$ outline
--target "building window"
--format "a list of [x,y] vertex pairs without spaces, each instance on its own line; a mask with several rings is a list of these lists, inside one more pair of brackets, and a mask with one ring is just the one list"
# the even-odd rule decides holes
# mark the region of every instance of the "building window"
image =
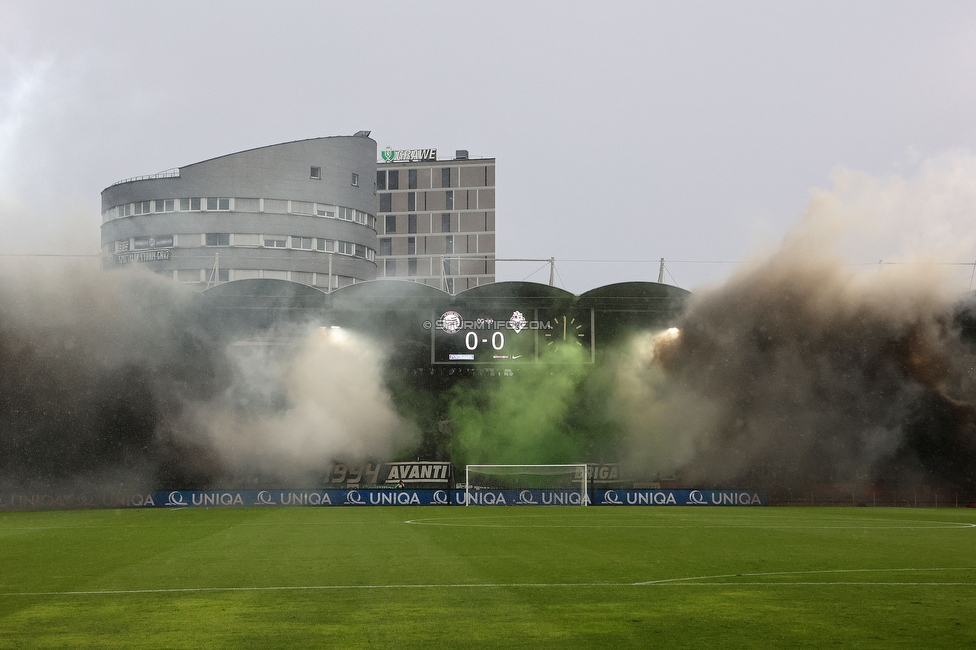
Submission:
[[454,193],[451,189],[445,192],[446,197],[445,202],[445,207],[450,210],[454,208]]
[[181,269],[177,271],[177,280],[180,282],[201,282],[201,271],[198,269]]
[[353,221],[355,217],[355,209],[340,206],[338,209],[338,218],[342,220]]
[[392,195],[388,193],[380,194],[379,212],[392,212]]
[[385,233],[389,234],[396,233],[396,223],[397,219],[396,215],[386,215],[385,222]]
[[217,279],[218,282],[229,282],[229,270],[224,268],[218,268]]
[[394,277],[396,274],[396,259],[386,259],[385,262],[385,277]]
[[310,179],[321,179],[321,167],[315,166],[310,166]]
[[445,253],[454,253],[454,240],[453,236],[449,235],[445,238]]
[[264,238],[264,246],[271,248],[287,248],[287,237],[282,235],[281,236],[275,235],[266,235]]
[[416,210],[416,192],[408,192],[408,210]]
[[387,189],[386,184],[387,172],[384,170],[378,170],[376,180],[377,190],[383,190]]
[[392,242],[391,238],[382,238],[379,240],[380,252],[379,250],[380,255],[387,256],[392,255]]
[[292,249],[308,250],[312,250],[313,242],[313,238],[307,237],[291,236],[292,244]]
[[409,169],[408,172],[408,189],[417,189],[417,182],[418,184],[417,175],[417,169]]
[[451,217],[450,213],[443,213],[442,215],[441,232],[451,232]]
[[225,211],[229,210],[229,198],[221,198],[207,197],[207,211],[216,210]]
[[408,276],[416,276],[418,267],[416,258],[408,258]]
[[186,198],[180,200],[180,211],[189,211],[191,210],[196,211],[200,210],[201,206],[201,198]]
[[126,217],[131,215],[132,211],[132,204],[126,204],[118,206],[119,213],[119,217]]
[[338,241],[336,245],[337,252],[341,254],[353,255],[355,251],[355,244],[350,242]]
[[408,250],[407,255],[416,255],[416,237],[408,237]]
[[331,206],[317,205],[316,209],[316,213],[318,216],[330,218],[335,218],[335,211],[328,209]]
[[451,170],[448,166],[448,168],[442,168],[442,187],[451,187]]
[[359,175],[356,173],[352,173],[352,177],[351,182],[352,186],[354,186],[358,187],[359,185]]
[[454,294],[454,278],[446,278],[445,282],[446,286],[446,291],[450,294]]
[[364,246],[356,243],[355,247],[354,256],[362,258],[366,258],[367,254],[367,248]]
[[205,246],[230,246],[229,233],[207,233],[205,237]]
[[398,170],[390,170],[388,177],[388,184],[387,188],[390,190],[395,190],[399,189],[399,174]]
[[134,207],[133,213],[137,215],[142,214],[147,214],[151,212],[151,201],[135,202]]
[[334,241],[323,238],[316,238],[316,250],[324,252],[333,252],[334,248]]
[[408,217],[408,233],[417,233],[417,214],[409,214]]

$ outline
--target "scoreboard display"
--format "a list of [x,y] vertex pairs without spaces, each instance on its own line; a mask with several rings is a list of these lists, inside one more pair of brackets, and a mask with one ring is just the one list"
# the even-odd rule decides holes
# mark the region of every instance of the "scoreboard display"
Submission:
[[583,310],[573,314],[556,313],[538,309],[515,310],[461,311],[449,310],[425,322],[423,326],[431,332],[431,363],[457,365],[466,364],[517,363],[533,362],[545,357],[546,352],[560,346],[568,345],[581,347],[592,362],[593,316],[592,310]]

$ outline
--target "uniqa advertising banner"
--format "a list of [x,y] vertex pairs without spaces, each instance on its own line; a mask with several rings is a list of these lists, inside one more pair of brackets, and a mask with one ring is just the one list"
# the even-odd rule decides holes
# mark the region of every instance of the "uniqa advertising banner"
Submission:
[[601,490],[595,491],[593,502],[596,505],[645,505],[734,506],[767,505],[768,501],[765,495],[747,490],[650,490],[623,489],[619,490]]
[[[466,496],[464,490],[417,490],[364,489],[356,490],[171,491],[154,493],[130,502],[135,507],[210,507],[245,506],[368,506],[391,505],[466,505],[526,505],[581,505],[582,496],[579,491],[565,489],[543,490],[473,490]],[[587,496],[587,505],[624,505],[751,506],[768,504],[765,495],[750,491],[724,490],[594,490]]]

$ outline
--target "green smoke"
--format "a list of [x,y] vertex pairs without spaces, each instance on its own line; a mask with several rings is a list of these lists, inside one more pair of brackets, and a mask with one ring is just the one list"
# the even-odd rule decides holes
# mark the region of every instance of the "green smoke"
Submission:
[[511,376],[481,376],[453,387],[448,396],[447,413],[453,429],[451,454],[456,464],[476,463],[525,464],[559,463],[603,460],[612,455],[619,431],[607,413],[609,383],[599,369],[588,363],[588,352],[575,346],[565,346],[548,352],[536,363],[523,365]]

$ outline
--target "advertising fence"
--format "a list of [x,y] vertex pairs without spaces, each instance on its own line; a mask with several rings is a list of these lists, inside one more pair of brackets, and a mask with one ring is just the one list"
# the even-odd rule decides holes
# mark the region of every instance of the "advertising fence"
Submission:
[[[144,508],[316,506],[387,506],[400,505],[465,506],[465,491],[457,489],[408,489],[249,490],[159,491],[149,493],[96,495],[0,494],[0,510],[53,509],[121,507]],[[622,506],[749,506],[768,505],[764,494],[748,491],[718,490],[674,490],[596,489],[587,494],[587,505]],[[491,506],[526,506],[581,505],[581,492],[569,489],[493,490],[485,489],[470,492],[468,505]]]

